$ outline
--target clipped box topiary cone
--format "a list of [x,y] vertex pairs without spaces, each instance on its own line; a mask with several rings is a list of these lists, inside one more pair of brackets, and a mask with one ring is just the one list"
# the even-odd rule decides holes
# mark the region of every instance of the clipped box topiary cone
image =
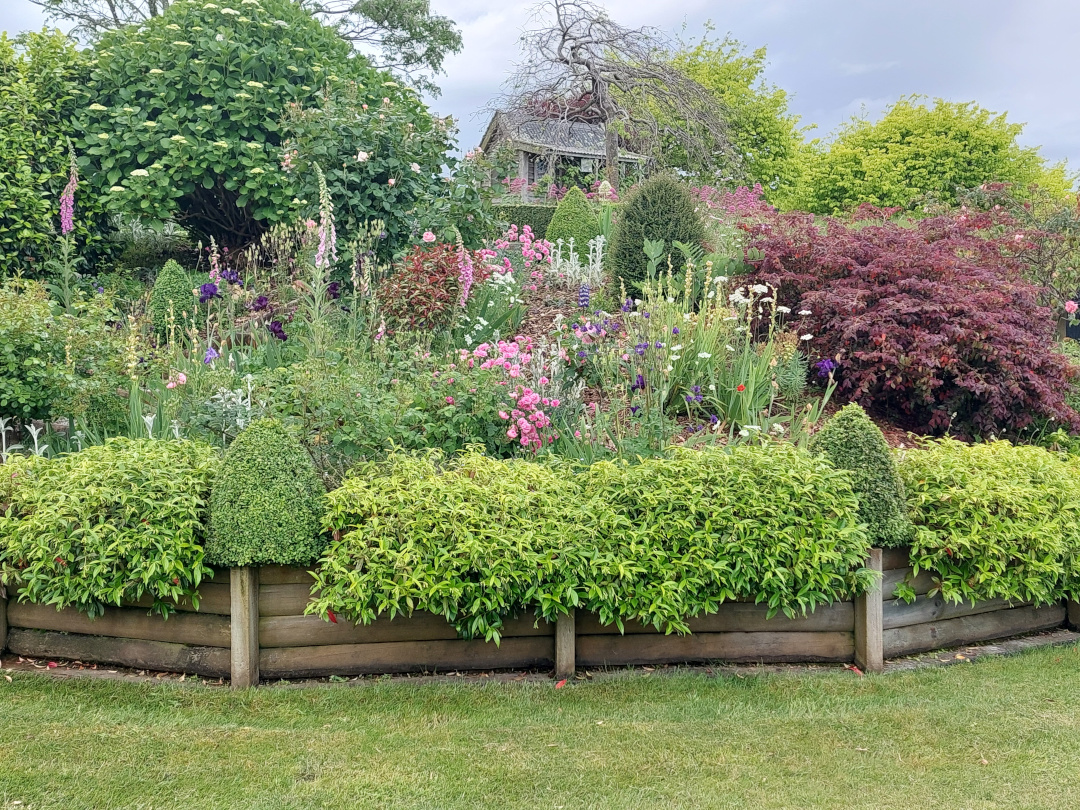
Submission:
[[589,250],[588,242],[600,235],[600,226],[598,216],[580,188],[573,186],[557,205],[544,237],[553,244],[562,239],[565,245],[569,246],[570,240],[574,239],[574,250],[581,256],[587,255]]
[[148,307],[154,325],[155,331],[159,338],[163,339],[168,337],[170,310],[174,325],[181,330],[194,310],[194,298],[191,280],[184,269],[174,260],[169,260],[158,273],[151,290]]
[[209,565],[232,567],[268,565],[305,565],[317,559],[326,547],[320,531],[326,490],[307,451],[277,420],[263,419],[253,423],[238,436],[229,448],[211,490],[210,537],[206,544],[206,560]]
[[854,490],[859,500],[859,518],[867,524],[871,543],[876,546],[891,547],[906,545],[913,539],[914,528],[908,515],[904,486],[891,451],[882,433],[858,404],[852,403],[841,409],[811,439],[809,449],[816,454],[823,455],[836,467],[850,472]]

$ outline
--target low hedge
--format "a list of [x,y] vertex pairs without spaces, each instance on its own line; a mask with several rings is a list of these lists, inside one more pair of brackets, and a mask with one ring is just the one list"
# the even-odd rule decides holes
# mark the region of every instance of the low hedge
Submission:
[[556,210],[556,205],[524,204],[500,204],[492,206],[495,219],[510,225],[517,225],[520,229],[528,225],[536,238],[543,238]]
[[[971,446],[946,438],[903,453],[900,467],[916,532],[910,556],[915,569],[932,571],[940,583],[934,591],[953,603],[1001,598],[1043,604],[1080,596],[1080,460],[1031,446],[1015,446],[1003,440]],[[913,599],[913,592],[900,594]]]
[[667,632],[687,632],[687,618],[714,611],[724,601],[747,597],[791,616],[863,591],[873,576],[861,566],[869,548],[847,474],[793,447],[676,452],[673,458],[631,464],[604,462],[578,471],[556,464],[494,460],[472,450],[450,460],[435,452],[422,457],[403,455],[357,467],[339,488],[329,494],[324,528],[335,536],[317,571],[317,597],[308,610],[333,619],[339,614],[359,623],[420,610],[441,614],[465,636],[499,640],[502,618],[528,609],[549,620],[580,607],[617,626],[634,619]]
[[0,477],[0,582],[9,589],[9,595],[32,602],[74,607],[93,617],[101,614],[104,607],[151,594],[156,611],[167,616],[170,609],[166,600],[188,597],[198,606],[198,586],[212,572],[204,563],[203,547],[211,482],[218,468],[218,454],[212,447],[192,442],[117,438],[77,453],[54,458],[11,456]]

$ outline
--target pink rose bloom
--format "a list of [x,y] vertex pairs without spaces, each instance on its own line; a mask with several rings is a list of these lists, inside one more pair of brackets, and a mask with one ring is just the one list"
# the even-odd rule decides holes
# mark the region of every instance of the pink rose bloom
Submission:
[[428,243],[436,241],[436,236],[430,231],[425,231],[422,237],[423,241]]
[[393,187],[396,183],[396,179],[391,177],[388,181],[388,185]]
[[1064,304],[1064,308],[1067,313],[1071,315],[1075,313],[1079,309],[1078,304],[1074,301],[1070,300]]
[[[177,377],[177,382],[181,385],[186,384],[187,378],[185,374],[181,372]],[[1075,310],[1075,303],[1074,308]]]
[[449,405],[453,405],[454,403],[454,399],[452,396],[448,396],[444,399],[446,399],[446,403]]

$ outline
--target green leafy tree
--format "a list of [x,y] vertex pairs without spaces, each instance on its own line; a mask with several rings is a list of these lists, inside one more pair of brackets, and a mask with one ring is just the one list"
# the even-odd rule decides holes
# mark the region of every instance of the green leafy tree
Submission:
[[[59,230],[59,198],[69,178],[68,139],[73,133],[71,120],[85,104],[83,86],[89,73],[89,60],[75,48],[73,43],[58,32],[26,33],[13,40],[0,34],[0,275],[19,269],[31,275],[41,272],[44,260],[53,255]],[[92,203],[85,180],[76,192],[75,230],[72,235],[85,253],[87,243],[100,245],[100,233],[104,224],[100,207]]]
[[[447,17],[431,13],[429,0],[300,0],[299,4],[324,21],[335,25],[341,36],[372,57],[378,66],[407,76],[420,88],[437,94],[438,90],[428,74],[441,72],[445,57],[462,50],[462,37],[454,22]],[[34,4],[45,9],[50,19],[75,23],[75,32],[95,38],[107,32],[131,24],[138,25],[165,14],[173,3],[168,0],[30,0]],[[237,2],[238,7],[252,6],[251,2]]]
[[[788,195],[799,177],[799,159],[805,146],[798,116],[789,112],[787,91],[765,81],[766,48],[762,47],[748,52],[738,40],[728,37],[719,41],[710,38],[711,27],[697,44],[684,44],[671,55],[671,63],[695,82],[712,92],[727,111],[728,136],[742,159],[741,171],[749,182],[762,184],[767,199],[774,203]],[[675,141],[671,141],[663,154],[668,165],[708,177],[727,177],[733,171],[723,150],[707,150],[694,158]]]
[[352,51],[349,44],[291,0],[254,0],[237,4],[241,12],[219,4],[178,1],[140,27],[130,26],[101,36],[89,82],[90,99],[81,114],[83,176],[94,178],[111,211],[131,214],[156,227],[172,218],[199,236],[213,235],[224,245],[245,245],[277,221],[292,218],[300,207],[296,185],[281,166],[284,111],[318,106],[321,89],[328,83],[358,81],[373,106],[386,97],[396,100],[404,93]]
[[574,240],[575,251],[584,256],[588,250],[588,242],[600,234],[599,218],[580,188],[574,185],[559,203],[546,230],[545,238],[553,244],[560,239],[569,246],[570,239]]
[[168,338],[170,324],[179,332],[183,331],[195,309],[195,300],[191,278],[175,260],[169,260],[158,273],[151,291],[148,307],[158,339]]
[[901,98],[875,123],[859,117],[846,124],[828,145],[818,145],[808,158],[797,198],[797,205],[817,214],[839,214],[864,203],[882,207],[910,208],[918,198],[929,194],[946,203],[955,203],[958,189],[968,189],[993,181],[1009,182],[1025,187],[1036,182],[1056,196],[1063,196],[1071,186],[1063,164],[1048,166],[1036,148],[1022,147],[1016,142],[1024,125],[1009,122],[1004,114],[995,114],[973,103],[953,103],[938,99],[930,106],[915,96]]

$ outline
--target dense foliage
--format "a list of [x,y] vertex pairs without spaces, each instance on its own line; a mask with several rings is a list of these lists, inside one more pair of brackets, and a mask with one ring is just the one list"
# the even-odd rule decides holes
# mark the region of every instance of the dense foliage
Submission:
[[614,231],[611,258],[616,274],[628,283],[639,283],[646,279],[648,262],[643,249],[645,240],[660,240],[667,244],[673,266],[678,270],[684,262],[683,255],[672,247],[673,242],[679,241],[691,246],[700,246],[705,238],[704,227],[688,188],[672,176],[660,175],[646,181],[632,191],[626,200]]
[[262,419],[247,427],[230,446],[213,485],[210,507],[210,536],[206,545],[207,559],[213,564],[232,567],[250,565],[282,564],[287,565],[307,564],[318,557],[324,546],[320,530],[325,488],[306,450],[274,419]]
[[58,366],[64,355],[63,336],[53,316],[47,290],[37,282],[9,280],[0,285],[0,417],[15,416],[24,419],[37,419],[48,416],[58,383]]
[[535,204],[513,204],[502,202],[493,206],[494,217],[499,221],[508,225],[517,225],[519,229],[528,226],[534,234],[544,234],[556,210],[556,206]]
[[95,47],[96,58],[87,87],[90,97],[81,116],[83,172],[114,211],[133,215],[155,225],[173,218],[199,235],[213,235],[223,244],[246,244],[269,225],[295,216],[297,190],[282,167],[284,134],[281,120],[287,109],[316,107],[324,84],[354,80],[363,83],[372,106],[397,93],[381,85],[389,78],[373,69],[331,28],[323,25],[292,0],[263,0],[241,4],[242,12],[223,5],[180,0],[142,26],[123,28],[103,35]]
[[851,595],[870,582],[860,566],[868,549],[847,475],[793,448],[744,448],[733,451],[686,452],[634,466],[603,462],[575,475],[568,469],[518,461],[500,462],[472,451],[454,458],[396,456],[384,463],[361,465],[330,496],[324,527],[338,537],[324,556],[316,581],[320,594],[310,610],[367,623],[384,614],[392,616],[424,609],[444,616],[465,635],[498,639],[502,618],[528,609],[551,620],[577,606],[597,613],[605,623],[643,622],[667,631],[686,632],[686,619],[738,598],[750,598],[791,616]]
[[545,233],[545,239],[555,245],[560,239],[568,246],[573,239],[575,249],[580,253],[587,253],[589,241],[600,235],[600,224],[596,213],[591,206],[583,191],[574,185],[559,202]]
[[898,473],[895,460],[880,430],[857,404],[849,404],[828,420],[810,442],[810,452],[822,455],[834,466],[850,473],[854,490],[859,500],[859,517],[866,525],[872,545],[885,547],[905,545],[911,541],[914,529],[908,516],[903,485]]
[[955,602],[1004,598],[1022,602],[1051,603],[1065,596],[1075,599],[1080,595],[1080,470],[1075,459],[1034,447],[1013,446],[1004,440],[969,446],[948,438],[905,453],[900,466],[916,530],[911,556],[915,569],[932,571],[943,598]]
[[461,298],[461,260],[458,250],[450,243],[414,247],[391,276],[380,286],[379,295],[381,310],[391,328],[411,330],[439,330],[448,327]]
[[[686,44],[671,56],[673,65],[714,94],[728,111],[729,136],[742,160],[741,170],[750,184],[760,183],[769,202],[788,200],[794,190],[799,177],[801,159],[805,149],[798,116],[789,112],[787,91],[765,82],[766,50],[763,46],[747,53],[742,44],[729,36],[718,42],[707,35],[695,44]],[[730,175],[732,167],[724,164],[725,151],[713,150],[710,155],[721,159],[719,163],[694,166],[677,143],[670,143],[664,157],[667,164],[711,178]]]
[[149,299],[148,308],[156,332],[159,338],[167,338],[170,328],[181,331],[185,329],[188,321],[195,311],[195,298],[191,279],[185,270],[174,260],[168,260],[160,270],[154,282]]
[[[343,234],[355,234],[368,222],[378,220],[384,225],[377,249],[383,259],[403,251],[425,231],[432,231],[445,242],[455,239],[455,227],[469,247],[477,247],[495,225],[489,204],[492,191],[483,183],[492,165],[476,152],[465,158],[452,157],[456,131],[452,119],[433,116],[416,95],[383,78],[379,81],[349,82],[330,86],[308,107],[290,107],[283,120],[283,174],[299,199],[311,203],[319,199],[314,164],[321,166],[334,202],[337,228]],[[344,261],[352,258],[349,243],[342,243]]]
[[1073,371],[1053,347],[1055,325],[1050,309],[1038,305],[1038,290],[1024,279],[1015,235],[988,236],[989,215],[962,215],[924,220],[908,228],[891,222],[818,225],[810,215],[787,214],[749,228],[752,246],[765,255],[758,265],[761,277],[778,286],[783,303],[799,313],[798,330],[813,336],[810,346],[817,356],[839,364],[840,392],[848,399],[912,418],[925,428],[941,432],[954,425],[986,433],[1022,429],[1039,418],[1056,420],[1066,426],[1080,427],[1080,419],[1062,399]]
[[893,104],[878,122],[855,118],[828,145],[809,157],[798,200],[799,207],[817,214],[836,214],[854,209],[861,204],[907,208],[924,195],[955,203],[957,191],[996,181],[1011,182],[1023,187],[1038,182],[1060,198],[1069,187],[1063,164],[1048,168],[1035,148],[1020,147],[1017,141],[1023,125],[1008,122],[1004,114],[997,115],[973,103],[952,103],[937,99],[931,108],[916,97],[906,97]]
[[208,446],[186,441],[134,440],[118,438],[77,453],[50,460],[39,456],[9,458],[0,485],[0,578],[13,597],[63,608],[71,606],[92,616],[101,615],[103,607],[150,595],[156,611],[168,615],[169,601],[186,595],[197,606],[199,585],[211,572],[204,563],[203,546],[211,482],[218,467],[218,453]]
[[[60,32],[26,33],[14,40],[0,35],[0,219],[0,276],[18,269],[30,274],[42,275],[46,260],[53,256],[59,225],[60,196],[69,179],[69,138],[74,135],[73,119],[85,103],[85,86],[90,61]],[[101,208],[83,191],[89,185],[83,181],[78,191],[73,235],[83,250],[100,248]]]

